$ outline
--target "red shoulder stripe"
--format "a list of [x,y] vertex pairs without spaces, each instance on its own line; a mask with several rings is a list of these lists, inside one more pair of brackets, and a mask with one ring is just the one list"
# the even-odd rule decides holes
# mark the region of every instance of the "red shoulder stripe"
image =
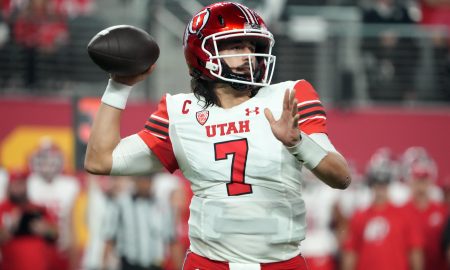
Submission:
[[152,114],[146,122],[144,128],[138,134],[152,151],[158,158],[165,167],[165,168],[171,172],[173,172],[178,168],[178,164],[174,154],[169,134],[169,118],[167,110],[166,96],[163,97],[158,105],[157,111]]
[[157,157],[167,170],[172,173],[178,169],[178,164],[176,159],[174,155],[171,143],[169,139],[162,140],[157,137],[146,129],[139,131],[138,134]]
[[298,102],[298,114],[300,115],[299,124],[299,128],[304,132],[308,134],[315,133],[327,133],[326,124],[326,113],[320,100],[319,96],[311,84],[305,80],[301,80],[296,83],[294,87],[295,93],[296,98]]

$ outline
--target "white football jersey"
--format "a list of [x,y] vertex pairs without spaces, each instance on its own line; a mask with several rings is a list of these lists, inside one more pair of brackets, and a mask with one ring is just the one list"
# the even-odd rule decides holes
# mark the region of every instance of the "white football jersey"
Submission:
[[59,233],[58,243],[60,248],[64,250],[70,246],[70,231],[71,213],[75,199],[80,189],[78,180],[74,177],[66,175],[58,175],[51,181],[47,181],[39,175],[34,173],[30,175],[27,183],[28,195],[31,201],[37,204],[42,205],[50,209],[55,216],[58,217]]
[[139,134],[168,170],[173,171],[179,168],[190,182],[194,195],[190,205],[189,234],[191,242],[191,251],[214,260],[242,263],[250,262],[261,263],[287,260],[299,254],[299,242],[305,238],[305,207],[302,197],[302,165],[274,136],[264,113],[264,108],[269,108],[276,119],[281,115],[283,98],[286,89],[295,89],[299,108],[300,120],[299,128],[306,133],[326,133],[326,116],[317,94],[308,81],[286,82],[261,88],[256,96],[237,106],[227,109],[216,106],[203,108],[203,103],[192,94],[167,95],[160,103],[157,111],[150,116],[143,130]]

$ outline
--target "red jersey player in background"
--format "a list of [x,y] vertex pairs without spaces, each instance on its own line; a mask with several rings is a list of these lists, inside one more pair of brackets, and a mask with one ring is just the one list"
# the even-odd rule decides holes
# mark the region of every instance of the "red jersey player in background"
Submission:
[[437,181],[437,168],[434,162],[428,155],[426,151],[414,151],[415,149],[411,148],[406,150],[402,159],[403,163],[405,182],[409,183],[411,191],[411,200],[404,206],[407,210],[412,212],[414,221],[419,224],[424,240],[424,250],[425,270],[447,270],[450,265],[446,262],[445,253],[442,249],[442,241],[444,230],[448,216],[448,210],[445,204],[440,201],[433,200],[431,191],[432,185]]
[[65,162],[63,152],[55,142],[49,138],[44,138],[30,158],[30,166],[31,172],[27,184],[29,197],[31,202],[47,207],[58,219],[58,225],[59,237],[57,243],[57,248],[54,253],[54,259],[58,269],[64,270],[75,268],[75,249],[71,216],[75,199],[80,189],[78,179],[72,176],[63,173],[64,163]]
[[373,155],[369,163],[366,177],[368,184],[372,189],[373,195],[373,200],[371,204],[367,209],[356,212],[351,219],[346,238],[343,245],[342,270],[419,270],[423,269],[423,237],[420,231],[417,221],[412,217],[411,212],[400,207],[395,206],[390,201],[388,193],[388,185],[391,181],[395,168],[390,152],[387,148],[382,148]]
[[93,125],[87,149],[85,167],[90,173],[123,175],[148,173],[166,168],[171,172],[179,169],[190,182],[194,194],[190,206],[189,232],[190,246],[183,269],[246,270],[264,269],[304,270],[308,268],[300,253],[299,243],[305,238],[305,206],[302,196],[302,166],[308,168],[321,180],[333,188],[345,189],[351,180],[346,160],[336,150],[327,136],[326,115],[318,95],[312,86],[306,80],[290,81],[270,85],[276,57],[271,54],[274,40],[261,17],[254,11],[238,3],[220,2],[206,7],[194,16],[186,28],[184,39],[184,53],[192,77],[190,94],[167,95],[162,98],[157,111],[150,116],[143,130],[126,138],[120,138],[120,117],[133,84],[146,78],[156,66],[151,67],[145,74],[127,77],[112,75]]
[[6,199],[0,203],[0,250],[1,254],[0,267],[1,270],[50,270],[54,269],[52,263],[52,252],[57,235],[57,228],[55,219],[46,208],[37,205],[30,202],[27,195],[27,187],[26,183],[28,175],[25,171],[17,171],[10,172]]

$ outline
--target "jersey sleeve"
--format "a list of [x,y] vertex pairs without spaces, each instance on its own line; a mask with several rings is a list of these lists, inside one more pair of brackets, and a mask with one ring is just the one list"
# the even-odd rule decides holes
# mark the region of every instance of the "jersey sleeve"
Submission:
[[294,85],[295,95],[298,102],[298,114],[300,115],[299,122],[299,129],[309,135],[313,133],[327,133],[326,120],[327,120],[325,111],[317,93],[311,84],[305,80],[300,80]]
[[159,104],[156,112],[152,113],[146,122],[144,128],[138,134],[142,139],[145,143],[158,158],[160,161],[168,171],[173,172],[178,168],[178,164],[173,152],[172,144],[170,139],[169,132],[169,118],[167,110],[166,95],[161,100]]

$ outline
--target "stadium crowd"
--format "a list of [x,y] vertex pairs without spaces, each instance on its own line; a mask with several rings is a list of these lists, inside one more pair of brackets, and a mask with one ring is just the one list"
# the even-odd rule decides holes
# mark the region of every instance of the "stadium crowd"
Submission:
[[[376,0],[372,1],[338,0],[317,1],[301,0],[277,1],[265,1],[241,1],[262,11],[268,18],[269,23],[286,22],[292,14],[292,7],[311,6],[321,6],[356,7],[361,25],[360,42],[361,67],[364,71],[368,98],[374,101],[450,101],[450,59],[449,55],[450,3],[446,0]],[[85,47],[90,38],[101,29],[110,24],[132,23],[145,28],[152,23],[152,18],[148,18],[153,6],[160,4],[169,7],[182,2],[177,0],[165,1],[146,1],[137,6],[136,0],[118,0],[113,2],[124,12],[135,12],[136,16],[129,16],[103,11],[106,2],[99,0],[2,0],[0,6],[0,85],[2,89],[24,89],[28,91],[36,90],[74,94],[70,89],[70,82],[91,82],[97,80],[101,75],[90,63],[85,54]],[[287,35],[283,27],[275,27],[275,36]],[[308,41],[303,44],[296,44],[299,48],[311,46]],[[284,80],[281,73],[275,75],[275,80]],[[351,91],[352,84],[345,84],[347,89],[341,91]],[[342,80],[352,76],[344,71]],[[205,5],[216,1],[197,1]],[[284,52],[281,48],[277,53],[281,58]],[[297,55],[286,55],[285,57],[296,59]],[[418,26],[414,28],[401,28],[406,25]],[[350,93],[346,97],[354,97],[355,93]],[[140,23],[136,18],[143,18]]]

